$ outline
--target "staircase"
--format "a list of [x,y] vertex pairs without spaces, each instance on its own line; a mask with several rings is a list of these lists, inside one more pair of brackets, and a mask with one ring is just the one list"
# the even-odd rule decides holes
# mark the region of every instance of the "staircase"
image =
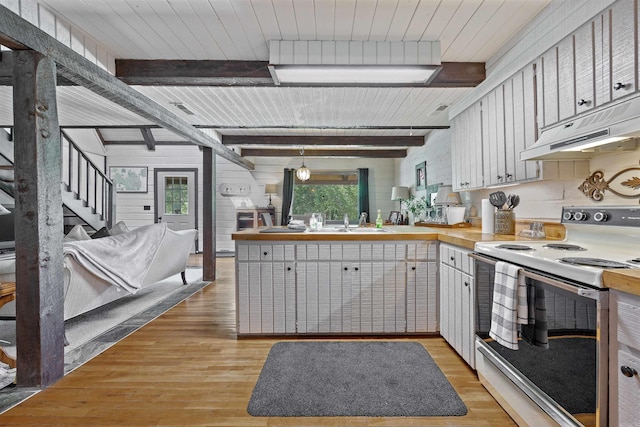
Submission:
[[[63,166],[61,184],[65,231],[77,224],[80,224],[96,231],[104,227],[112,228],[115,209],[114,186],[107,177],[87,156],[75,143],[62,132],[61,137],[62,142]],[[4,192],[9,198],[14,198],[13,168],[14,160],[14,150],[10,135],[5,129],[0,129],[0,192]]]

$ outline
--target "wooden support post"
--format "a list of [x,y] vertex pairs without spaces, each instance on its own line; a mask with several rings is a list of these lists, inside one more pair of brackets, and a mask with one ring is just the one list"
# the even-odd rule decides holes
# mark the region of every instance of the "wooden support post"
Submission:
[[16,305],[17,385],[44,388],[64,376],[64,304],[62,251],[63,223],[61,188],[62,159],[60,130],[58,120],[56,98],[56,64],[52,59],[37,52],[27,50],[15,52],[13,79],[15,174],[16,230]]
[[203,231],[203,280],[211,281],[215,280],[216,268],[216,169],[216,158],[214,150],[208,147],[203,147]]

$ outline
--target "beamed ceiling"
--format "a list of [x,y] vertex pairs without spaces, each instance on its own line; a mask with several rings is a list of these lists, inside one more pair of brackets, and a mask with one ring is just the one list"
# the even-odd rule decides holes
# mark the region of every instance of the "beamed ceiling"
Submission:
[[[40,3],[106,49],[116,61],[115,76],[191,125],[218,131],[223,137],[223,144],[246,156],[294,156],[305,146],[305,156],[404,157],[408,147],[421,145],[430,130],[448,127],[448,108],[484,79],[485,63],[501,50],[511,37],[547,5],[549,0],[193,0],[47,0]],[[441,41],[442,69],[428,86],[339,87],[309,86],[275,86],[268,69],[270,40]],[[146,144],[150,149],[163,144],[186,144],[188,140],[104,98],[59,76],[58,107],[61,127],[95,127],[105,144]],[[11,57],[5,53],[0,65],[0,125],[12,126]]]

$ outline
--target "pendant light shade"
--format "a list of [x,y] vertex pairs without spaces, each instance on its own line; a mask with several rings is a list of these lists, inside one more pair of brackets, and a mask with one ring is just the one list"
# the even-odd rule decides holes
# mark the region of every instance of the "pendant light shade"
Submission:
[[296,170],[296,174],[297,178],[301,181],[307,181],[310,177],[311,173],[309,169],[305,166],[304,161],[304,148],[301,149],[302,162],[302,166]]
[[297,178],[301,181],[305,181],[309,179],[311,173],[309,169],[303,163],[301,167],[296,170],[296,174]]

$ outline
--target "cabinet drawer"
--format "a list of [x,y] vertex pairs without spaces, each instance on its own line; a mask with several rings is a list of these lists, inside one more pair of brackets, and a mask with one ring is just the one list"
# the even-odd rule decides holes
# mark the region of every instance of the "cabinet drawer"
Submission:
[[452,267],[469,275],[473,275],[473,264],[472,259],[468,256],[471,251],[445,244],[440,244],[440,259],[441,263]]
[[640,306],[623,302],[618,302],[618,313],[617,336],[618,342],[625,344],[636,349],[640,349],[640,330],[637,325],[640,325]]

